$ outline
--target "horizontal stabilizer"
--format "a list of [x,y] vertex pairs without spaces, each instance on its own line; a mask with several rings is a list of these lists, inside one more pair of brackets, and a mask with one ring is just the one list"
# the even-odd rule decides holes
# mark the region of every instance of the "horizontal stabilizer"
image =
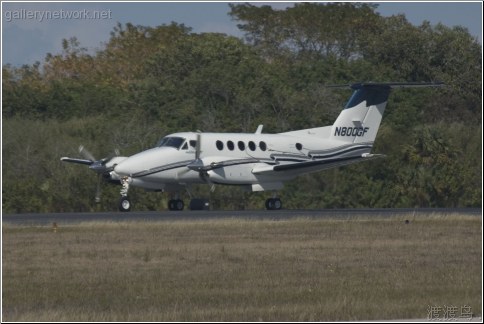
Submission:
[[446,85],[442,82],[436,81],[438,82],[399,82],[377,83],[368,82],[364,83],[347,84],[335,85],[329,85],[325,87],[330,88],[351,88],[355,90],[360,89],[364,87],[377,87],[400,88],[408,88],[431,87],[440,87]]
[[386,157],[386,155],[382,154],[375,154],[365,153],[361,155],[363,156],[362,157],[366,159],[370,159]]

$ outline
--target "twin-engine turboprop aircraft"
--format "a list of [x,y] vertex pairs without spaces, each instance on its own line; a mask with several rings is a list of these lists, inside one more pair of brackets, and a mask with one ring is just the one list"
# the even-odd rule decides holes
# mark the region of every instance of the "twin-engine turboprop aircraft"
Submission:
[[[122,186],[119,207],[120,211],[130,211],[132,204],[128,196],[129,186],[135,186],[150,190],[176,193],[176,198],[169,201],[168,208],[172,210],[184,210],[184,202],[178,198],[178,193],[183,190],[188,190],[192,184],[206,184],[237,185],[251,191],[275,191],[283,188],[283,183],[300,175],[376,158],[383,155],[370,153],[372,148],[391,89],[411,87],[440,87],[443,83],[361,83],[348,86],[355,91],[332,126],[319,127],[275,134],[262,134],[263,125],[259,126],[255,133],[216,133],[184,132],[167,135],[153,148],[128,157],[117,156],[96,161],[83,147],[79,149],[86,159],[81,159],[62,157],[62,161],[84,164],[104,178],[110,181],[120,182]],[[265,207],[270,210],[282,209],[282,201],[275,196],[266,200]],[[190,209],[200,209],[204,207],[199,198],[191,202]]]

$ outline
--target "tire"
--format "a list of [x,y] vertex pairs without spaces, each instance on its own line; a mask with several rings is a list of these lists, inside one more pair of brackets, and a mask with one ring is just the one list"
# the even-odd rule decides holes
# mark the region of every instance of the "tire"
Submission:
[[170,199],[168,203],[168,209],[171,211],[180,211],[184,209],[184,204],[183,200],[177,199]]
[[266,209],[269,210],[280,210],[282,207],[282,203],[280,199],[278,198],[270,198],[266,200],[265,205]]
[[282,203],[280,199],[279,198],[275,198],[274,200],[273,198],[273,209],[276,210],[280,210],[282,207]]
[[265,205],[266,209],[269,210],[273,210],[274,203],[274,199],[270,198],[266,200]]
[[175,204],[176,200],[172,200],[174,199],[170,200],[169,199],[168,205],[168,209],[171,211],[175,210]]
[[119,211],[124,212],[129,212],[131,209],[131,203],[128,197],[126,196],[124,196],[120,198],[119,205],[118,204]]
[[182,211],[184,208],[184,202],[182,200],[178,199],[179,200],[175,200],[175,210],[180,211]]

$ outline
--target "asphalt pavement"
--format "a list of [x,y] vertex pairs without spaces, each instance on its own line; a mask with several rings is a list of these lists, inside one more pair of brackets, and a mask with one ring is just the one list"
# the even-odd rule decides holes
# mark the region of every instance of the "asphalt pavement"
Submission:
[[60,224],[71,224],[90,221],[158,221],[191,220],[217,219],[230,218],[270,220],[281,220],[301,217],[308,218],[326,218],[349,219],[362,216],[387,217],[393,217],[407,215],[410,222],[415,217],[427,216],[432,214],[447,215],[457,214],[466,215],[470,215],[478,217],[482,217],[482,209],[476,208],[443,209],[439,208],[424,208],[414,209],[410,208],[390,209],[333,209],[311,210],[252,210],[232,211],[216,210],[192,211],[188,210],[180,211],[152,211],[130,212],[55,213],[2,214],[2,222],[7,224],[28,225],[42,225],[55,223]]

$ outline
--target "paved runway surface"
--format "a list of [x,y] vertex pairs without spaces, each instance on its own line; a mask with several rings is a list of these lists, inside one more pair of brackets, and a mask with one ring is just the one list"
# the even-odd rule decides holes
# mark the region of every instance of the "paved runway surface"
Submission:
[[457,214],[473,215],[479,218],[482,214],[482,209],[476,208],[450,209],[439,209],[435,208],[417,209],[406,208],[404,209],[335,209],[313,210],[281,210],[277,211],[257,210],[231,211],[168,211],[130,212],[126,213],[118,212],[88,213],[47,213],[25,214],[8,214],[2,215],[2,222],[10,224],[25,225],[40,225],[51,224],[55,221],[57,224],[78,223],[88,221],[159,221],[216,219],[229,218],[251,219],[280,220],[300,217],[315,218],[336,218],[345,219],[364,215],[368,216],[391,217],[405,215],[409,215],[410,221],[415,216],[429,215],[433,213],[440,214]]

